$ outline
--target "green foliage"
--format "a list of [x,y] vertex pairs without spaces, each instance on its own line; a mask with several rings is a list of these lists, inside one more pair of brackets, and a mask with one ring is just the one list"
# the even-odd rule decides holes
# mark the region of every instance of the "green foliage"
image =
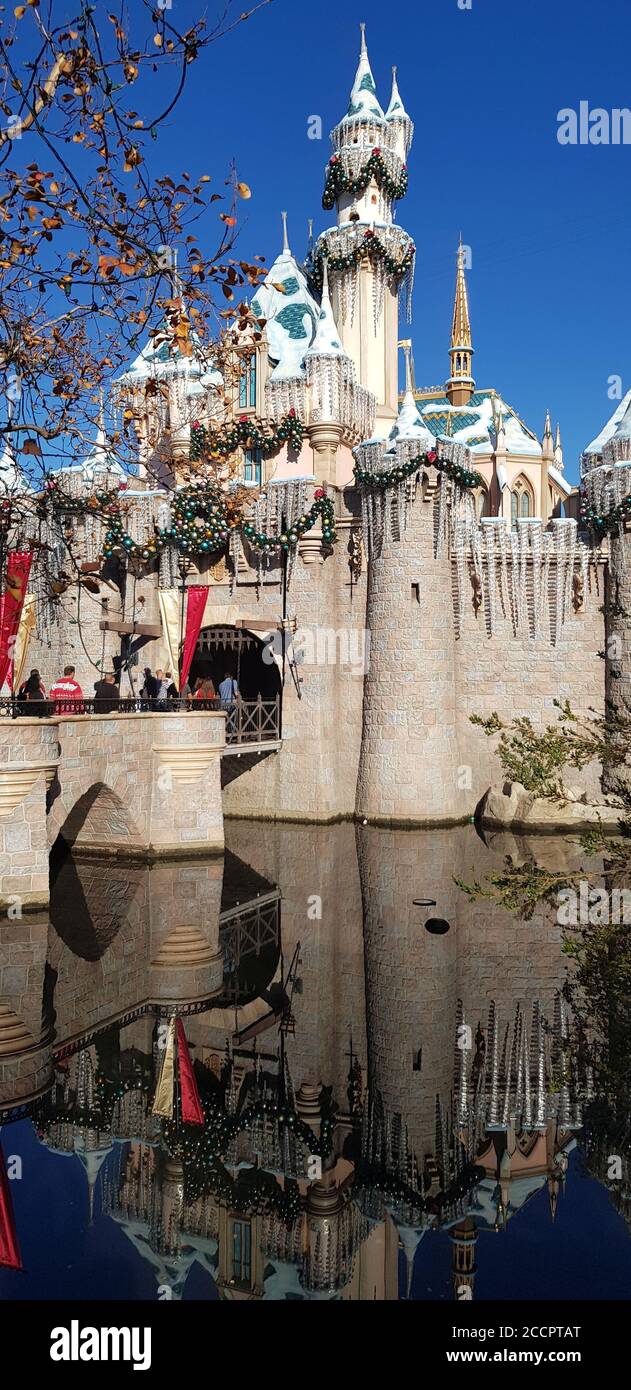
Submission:
[[529,718],[521,715],[506,725],[494,711],[487,719],[475,714],[469,717],[471,723],[481,728],[488,737],[500,735],[497,751],[502,770],[510,780],[521,783],[525,789],[545,799],[562,802],[567,799],[561,773],[568,767],[580,769],[595,761],[605,768],[625,764],[628,737],[631,732],[631,720],[625,722],[608,712],[604,717],[591,712],[586,719],[580,719],[574,714],[568,701],[555,700],[554,705],[559,711],[557,723],[537,732]]

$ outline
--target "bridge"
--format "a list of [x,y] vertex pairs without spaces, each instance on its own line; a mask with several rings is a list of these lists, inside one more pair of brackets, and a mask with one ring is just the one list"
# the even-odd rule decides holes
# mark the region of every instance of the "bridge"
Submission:
[[0,710],[0,907],[9,912],[46,907],[49,896],[49,853],[58,838],[79,853],[94,853],[146,860],[221,853],[224,847],[221,760],[243,750],[254,756],[280,747],[280,707],[278,699],[241,702],[226,709],[219,701],[196,702],[184,707],[181,702],[124,701],[105,711],[98,701],[82,701],[65,710],[59,703],[41,702],[41,713],[33,717],[23,712],[30,707],[16,700],[3,701]]

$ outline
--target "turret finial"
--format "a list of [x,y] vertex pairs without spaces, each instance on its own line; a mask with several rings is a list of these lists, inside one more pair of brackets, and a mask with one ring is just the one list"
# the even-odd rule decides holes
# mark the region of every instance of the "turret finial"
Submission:
[[361,46],[360,51],[362,55],[367,54],[366,35],[366,26],[365,22],[360,22],[361,42]]
[[450,379],[447,388],[447,394],[452,404],[461,405],[467,403],[473,392],[475,384],[472,377],[472,365],[471,360],[473,352],[465,271],[465,250],[460,233],[457,256],[457,265],[456,286],[449,355],[451,368]]
[[282,210],[281,215],[283,230],[283,252],[289,253],[290,249],[288,240],[287,223],[287,212]]

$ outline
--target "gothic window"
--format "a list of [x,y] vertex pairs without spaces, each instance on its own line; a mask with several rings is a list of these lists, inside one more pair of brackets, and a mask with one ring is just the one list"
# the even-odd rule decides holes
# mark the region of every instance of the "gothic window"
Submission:
[[239,381],[239,408],[244,409],[256,407],[256,386],[257,378],[256,353],[252,353],[247,356],[242,357]]
[[517,519],[530,517],[534,516],[534,495],[531,485],[525,477],[520,476],[514,481],[511,497],[511,523],[514,528]]
[[247,1287],[251,1287],[251,1225],[250,1221],[235,1218],[232,1223],[232,1279],[234,1283]]
[[482,487],[477,495],[476,502],[478,518],[491,516],[490,502],[488,490],[484,487]]

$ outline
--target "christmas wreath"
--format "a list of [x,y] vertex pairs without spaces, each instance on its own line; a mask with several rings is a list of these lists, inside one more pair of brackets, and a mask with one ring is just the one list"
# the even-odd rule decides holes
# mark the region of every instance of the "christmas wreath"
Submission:
[[175,493],[171,504],[171,526],[163,529],[157,528],[158,540],[161,546],[173,543],[181,553],[208,553],[222,549],[228,539],[229,531],[225,498],[219,489],[211,484],[200,483],[188,486]]

